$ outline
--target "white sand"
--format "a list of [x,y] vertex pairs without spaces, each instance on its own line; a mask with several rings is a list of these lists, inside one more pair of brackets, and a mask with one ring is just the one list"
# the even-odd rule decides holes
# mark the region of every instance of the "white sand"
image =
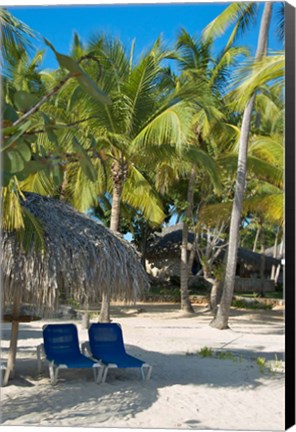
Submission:
[[[264,311],[232,311],[230,322],[231,330],[220,331],[209,327],[211,316],[200,307],[196,307],[197,314],[192,317],[182,316],[175,305],[140,305],[147,311],[137,314],[135,308],[113,307],[112,320],[122,324],[127,351],[151,364],[153,368],[151,380],[146,382],[142,381],[138,370],[110,370],[105,384],[94,384],[92,370],[61,370],[56,387],[50,384],[47,367],[43,368],[42,376],[37,376],[36,347],[42,340],[41,328],[46,323],[55,321],[39,321],[20,325],[16,375],[9,385],[1,389],[2,409],[2,425],[91,427],[188,429],[239,430],[284,430],[284,374],[283,370],[284,342],[284,327],[283,310]],[[230,353],[228,359],[203,358],[196,354],[205,346]],[[7,356],[10,333],[10,324],[2,324],[2,357]],[[269,361],[278,358],[277,371],[261,370],[256,361],[259,356]],[[80,342],[87,341],[87,331],[81,328],[81,322],[77,321]]]

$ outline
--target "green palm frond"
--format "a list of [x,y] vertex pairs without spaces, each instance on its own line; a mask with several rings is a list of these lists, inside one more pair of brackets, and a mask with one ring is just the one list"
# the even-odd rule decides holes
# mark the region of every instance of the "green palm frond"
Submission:
[[[130,67],[129,58],[124,47],[119,39],[107,37],[104,33],[103,34],[95,35],[91,38],[90,42],[86,48],[87,53],[96,57],[100,63],[102,72],[98,83],[103,90],[108,94],[112,94],[113,91],[120,92],[121,90],[121,86],[128,78],[130,71]],[[97,75],[97,65],[91,64],[87,70],[87,71],[94,78],[93,74]],[[91,67],[93,71],[92,75],[91,71]]]
[[35,173],[30,174],[24,181],[20,182],[20,186],[23,192],[32,192],[36,193],[40,195],[49,196],[53,196],[56,192],[56,187],[51,179],[45,171],[40,171]]
[[[197,126],[204,139],[208,139],[213,131],[213,126],[216,122],[220,124],[225,120],[225,114],[217,107],[212,103],[204,103],[204,108],[198,110],[198,111],[193,117],[193,124]],[[213,102],[215,101],[210,101]]]
[[203,37],[205,41],[211,40],[216,38],[222,36],[229,27],[235,24],[235,28],[231,35],[230,39],[227,45],[228,48],[235,40],[237,36],[240,32],[244,32],[254,21],[258,7],[257,3],[249,2],[234,2],[227,6],[221,14],[207,25],[203,32]]
[[208,174],[216,193],[221,192],[221,185],[220,178],[218,172],[218,166],[215,161],[215,160],[210,157],[207,153],[194,146],[184,150],[183,155],[184,160],[187,160],[191,162],[191,164],[195,164],[204,171]]
[[22,196],[16,179],[12,179],[7,187],[1,187],[1,205],[2,227],[3,229],[9,231],[24,229],[24,221],[22,209],[20,202],[21,196]]
[[170,187],[176,183],[179,179],[178,172],[172,164],[168,162],[164,161],[163,161],[158,164],[156,168],[156,172],[155,185],[157,190],[162,194],[168,193]]
[[[280,188],[283,186],[283,167],[278,167],[271,164],[263,160],[253,156],[249,156],[247,161],[248,169],[248,173],[255,175],[258,179],[270,182],[272,184]],[[223,168],[227,170],[227,172],[235,174],[237,167],[237,154],[229,154],[225,156],[222,156],[219,160],[219,162]]]
[[135,67],[131,73],[128,81],[124,88],[124,91],[128,96],[132,102],[131,108],[130,124],[127,129],[128,132],[136,129],[143,120],[146,120],[147,114],[151,112],[155,106],[155,100],[153,97],[153,91],[156,85],[156,78],[160,69],[155,63],[155,59],[151,54],[142,60],[140,64]]
[[284,54],[279,54],[277,55],[271,55],[255,62],[247,62],[244,68],[239,70],[234,76],[231,86],[238,86],[229,95],[229,99],[233,102],[233,106],[238,110],[243,110],[252,95],[259,89],[267,83],[276,80],[283,80],[285,64]]
[[97,175],[97,181],[93,182],[87,177],[78,163],[69,164],[67,171],[67,175],[65,192],[66,201],[82,212],[84,212],[90,208],[97,206],[98,197],[103,195],[105,191],[105,173],[99,160],[93,160],[92,163]]
[[278,38],[280,42],[282,42],[284,41],[285,33],[285,2],[282,2],[279,10],[277,14],[278,14],[278,24],[276,29],[276,33]]
[[284,198],[283,193],[279,192],[272,194],[259,194],[256,196],[244,201],[244,212],[251,212],[254,214],[258,214],[263,216],[265,220],[275,223],[282,224],[284,219]]
[[211,72],[211,75],[209,80],[209,84],[211,87],[215,85],[221,85],[220,83],[224,84],[230,76],[230,72],[229,67],[232,66],[236,66],[238,62],[238,58],[245,57],[249,56],[249,50],[245,47],[231,47],[222,52],[221,56],[217,59],[216,63]]
[[256,136],[251,139],[249,147],[249,154],[257,158],[265,161],[274,166],[281,167],[283,168],[284,160],[284,152],[282,138],[281,134],[276,136]]
[[197,38],[193,37],[184,29],[182,29],[178,37],[176,45],[179,65],[183,71],[195,70],[199,70],[200,74],[205,77],[206,76],[208,67],[210,62],[212,61],[210,55],[210,42],[204,42]]
[[243,36],[243,35],[247,30],[251,28],[255,21],[258,9],[258,5],[250,2],[249,3],[244,12],[240,14],[232,31],[229,38],[224,50],[227,51],[235,42],[239,36]]
[[224,202],[222,203],[210,204],[202,206],[199,212],[198,216],[199,224],[206,224],[210,227],[214,227],[223,223],[228,223],[230,219],[231,215],[232,206],[232,202]]
[[191,122],[192,116],[194,112],[193,107],[188,106],[186,103],[179,102],[166,107],[151,118],[132,141],[133,151],[136,151],[140,148],[146,148],[149,143],[153,143],[155,145],[170,144],[174,145],[177,149],[181,150],[184,145],[188,142],[192,133]]
[[157,195],[150,184],[144,176],[133,166],[129,166],[129,176],[127,180],[124,185],[122,197],[122,200],[132,206],[141,211],[146,219],[151,223],[156,225],[160,225],[163,221],[165,219],[165,215],[162,208],[162,204],[160,199]]
[[36,39],[36,34],[31,28],[21,21],[15,17],[8,11],[1,7],[0,10],[0,41],[4,59],[9,61],[15,58],[20,58],[20,55],[28,48],[32,47],[32,39]]

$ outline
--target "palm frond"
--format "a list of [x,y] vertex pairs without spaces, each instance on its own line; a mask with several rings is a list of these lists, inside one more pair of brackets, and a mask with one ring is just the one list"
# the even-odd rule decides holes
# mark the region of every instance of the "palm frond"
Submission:
[[283,144],[281,136],[256,136],[251,139],[249,147],[249,154],[255,157],[263,160],[274,166],[281,167],[283,168],[284,160],[284,151]]
[[4,59],[7,61],[13,60],[13,58],[20,58],[21,54],[28,48],[32,47],[32,39],[36,39],[36,34],[31,28],[21,21],[15,17],[8,11],[4,8],[0,8],[0,38],[1,46],[3,51]]
[[[272,184],[280,188],[283,186],[283,167],[277,167],[263,160],[253,156],[249,156],[247,163],[248,169],[248,173],[255,175],[258,179],[270,182]],[[219,164],[230,173],[235,173],[237,169],[237,154],[230,154],[219,158]]]
[[196,147],[191,146],[190,148],[184,150],[183,155],[184,159],[187,160],[203,169],[203,171],[207,172],[212,183],[217,193],[221,192],[221,184],[218,172],[218,167],[216,163],[207,153],[200,149]]
[[30,174],[24,181],[20,182],[20,186],[23,192],[33,192],[45,196],[50,196],[54,195],[56,191],[56,187],[51,179],[48,174],[43,171],[38,171],[38,172]]
[[238,62],[238,58],[245,57],[249,56],[249,50],[245,47],[231,47],[222,52],[221,56],[217,59],[216,63],[211,72],[209,83],[211,87],[215,86],[220,86],[226,83],[229,78],[231,73],[228,66],[236,66]]
[[21,197],[21,193],[18,186],[17,180],[14,177],[10,182],[7,187],[1,187],[1,206],[2,228],[5,230],[10,231],[23,229],[25,228],[23,214],[20,202]]
[[160,199],[155,192],[150,184],[144,176],[133,166],[129,166],[129,176],[124,186],[123,191],[122,199],[130,205],[142,211],[145,218],[153,224],[159,225],[164,221],[165,215],[162,208],[162,204]]
[[208,24],[204,30],[202,35],[204,40],[206,41],[214,39],[223,35],[225,32],[231,25],[236,24],[235,33],[232,33],[231,38],[228,44],[229,47],[234,41],[237,35],[240,31],[244,32],[254,21],[254,20],[258,6],[256,3],[250,2],[234,2],[227,6],[221,14]]
[[97,174],[97,181],[93,182],[87,177],[78,163],[69,164],[67,171],[67,181],[65,191],[65,195],[66,201],[82,212],[86,212],[89,208],[97,206],[98,197],[104,195],[105,179],[104,171],[99,160],[93,160],[92,162]]
[[246,62],[244,68],[239,70],[234,76],[230,85],[232,87],[237,87],[229,94],[229,98],[233,103],[234,107],[238,110],[243,110],[251,97],[259,88],[272,81],[279,80],[282,82],[284,74],[285,64],[284,54],[280,54],[267,56],[258,61],[252,62]]
[[193,107],[189,107],[186,103],[178,102],[171,106],[166,107],[151,118],[148,123],[144,126],[132,141],[133,151],[136,151],[140,148],[146,148],[151,143],[154,145],[171,144],[180,150],[189,140],[192,133],[191,122],[192,116],[194,112]]
[[244,212],[251,212],[254,214],[259,214],[264,217],[264,219],[272,222],[282,224],[284,219],[284,200],[283,193],[279,192],[278,193],[268,194],[259,194],[256,196],[244,201]]

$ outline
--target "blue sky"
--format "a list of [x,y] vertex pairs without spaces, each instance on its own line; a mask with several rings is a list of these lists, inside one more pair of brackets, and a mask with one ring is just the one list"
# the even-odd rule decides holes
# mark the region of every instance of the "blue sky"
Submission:
[[[103,32],[120,38],[128,48],[135,37],[136,41],[135,55],[138,55],[150,47],[159,35],[163,34],[163,40],[172,47],[180,28],[184,27],[189,33],[199,35],[204,27],[227,7],[229,3],[199,3],[144,4],[90,5],[81,6],[77,5],[69,6],[17,6],[8,8],[16,17],[23,21],[43,36],[50,40],[58,51],[65,54],[69,53],[74,32],[78,33],[83,41],[87,41],[93,34]],[[256,47],[261,15],[264,3],[260,3],[256,27],[237,42],[238,44],[248,46],[253,53]],[[269,47],[273,50],[283,49],[274,34],[280,2],[274,2],[274,12],[271,26]],[[53,54],[47,49],[43,66],[47,68],[56,68],[57,64]],[[218,39],[215,45],[217,50],[223,48],[227,35]],[[44,48],[43,42],[38,42],[38,48]]]

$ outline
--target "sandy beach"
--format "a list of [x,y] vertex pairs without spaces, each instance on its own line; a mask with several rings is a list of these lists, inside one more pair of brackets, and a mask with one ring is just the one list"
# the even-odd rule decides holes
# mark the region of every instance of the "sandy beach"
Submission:
[[[153,366],[151,381],[142,381],[138,370],[110,370],[105,383],[95,384],[91,370],[61,370],[57,386],[50,385],[48,369],[45,365],[40,376],[37,371],[36,346],[42,342],[42,325],[58,320],[42,320],[20,325],[17,361],[15,378],[5,387],[1,388],[1,426],[53,426],[115,428],[141,428],[239,430],[284,430],[284,310],[278,306],[271,311],[231,310],[230,330],[219,331],[208,326],[212,316],[201,306],[195,306],[195,316],[184,316],[178,309],[178,305],[168,304],[140,304],[128,307],[119,305],[112,307],[112,320],[122,325],[127,351]],[[10,335],[10,324],[2,324],[2,358],[6,358]],[[80,342],[88,341],[87,330],[83,329],[81,321],[76,320]],[[211,355],[203,357],[198,353],[206,346]]]

